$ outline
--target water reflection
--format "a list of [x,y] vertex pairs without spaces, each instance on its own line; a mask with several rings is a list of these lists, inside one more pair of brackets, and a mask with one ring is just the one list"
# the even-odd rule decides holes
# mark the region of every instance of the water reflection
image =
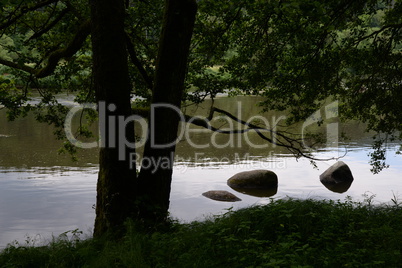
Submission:
[[343,182],[335,183],[326,183],[322,181],[320,182],[329,190],[336,193],[342,193],[347,192],[347,191],[350,187],[352,185],[352,181]]
[[23,118],[19,118],[12,122],[7,121],[4,109],[0,111],[0,167],[9,168],[24,168],[69,166],[80,167],[91,166],[98,163],[97,149],[93,149],[79,150],[77,155],[79,162],[72,162],[70,154],[60,154],[59,151],[62,146],[63,142],[56,139],[53,133],[56,129],[44,123],[38,123],[31,114]]
[[[208,215],[222,213],[231,208],[235,209],[256,204],[267,204],[271,198],[320,198],[342,200],[350,196],[357,200],[362,200],[362,194],[368,191],[374,193],[379,203],[390,201],[394,194],[402,199],[402,155],[394,155],[392,147],[388,153],[387,160],[392,167],[376,175],[371,174],[367,154],[369,150],[366,145],[371,141],[371,133],[364,133],[364,126],[358,123],[340,124],[340,131],[345,132],[353,141],[341,144],[339,148],[324,148],[315,156],[325,158],[343,155],[345,145],[349,152],[343,160],[349,165],[355,178],[354,184],[327,188],[321,184],[318,176],[335,161],[317,163],[318,169],[314,169],[307,159],[296,160],[282,147],[267,145],[254,133],[230,137],[228,135],[212,133],[206,130],[191,132],[179,141],[176,152],[177,154],[173,177],[170,212],[172,217],[185,221],[201,219]],[[79,228],[89,234],[92,227],[95,214],[92,207],[96,199],[97,149],[81,150],[78,156],[81,161],[74,163],[69,156],[57,154],[62,143],[54,139],[52,126],[37,123],[31,115],[13,122],[6,122],[4,110],[0,111],[0,248],[15,239],[23,242],[25,234],[35,235],[40,234],[48,239],[63,232]],[[235,173],[257,169],[270,169],[278,175],[278,187],[264,193],[236,192],[242,201],[229,204],[208,199],[202,196],[204,192],[214,189],[232,191],[226,182]],[[215,99],[215,105],[247,120],[260,112],[257,106],[259,99],[255,97]],[[187,107],[186,113],[206,116],[211,103],[208,99],[204,104],[197,107]],[[259,114],[265,116],[271,124],[282,115],[273,113]],[[226,128],[229,123],[224,120],[212,122],[218,125],[223,122]],[[204,148],[194,148],[193,144],[208,145]],[[210,146],[211,141],[215,142],[219,147]]]
[[236,191],[244,194],[256,197],[270,197],[275,195],[278,191],[278,187],[277,185],[267,189],[248,189],[232,187],[231,188]]
[[50,241],[53,235],[57,236],[64,232],[78,228],[87,235],[91,234],[96,211],[92,208],[96,198],[96,189],[97,167],[90,168],[58,167],[47,168],[41,167],[36,169],[0,169],[0,249],[15,240],[24,243],[28,235],[38,245]]
[[[0,110],[0,166],[7,167],[19,167],[23,168],[44,166],[48,167],[55,166],[85,166],[98,163],[97,149],[91,149],[79,150],[78,157],[80,161],[73,164],[69,155],[59,155],[57,151],[61,148],[62,142],[55,139],[53,133],[55,129],[44,123],[35,122],[33,115],[18,119],[14,122],[8,122],[5,115],[5,110]],[[275,161],[277,156],[286,155],[290,152],[283,147],[273,145],[261,139],[257,133],[251,131],[243,135],[230,135],[212,132],[206,129],[185,123],[180,125],[188,131],[181,134],[176,151],[176,158],[177,162],[205,163],[213,167],[212,163],[233,163],[244,160],[253,161],[258,157]],[[261,108],[257,105],[263,98],[255,97],[235,97],[231,98],[217,98],[214,102],[215,106],[221,108],[246,121],[265,120],[266,127],[273,127],[278,129],[286,117],[282,114],[275,112],[261,113]],[[364,124],[355,123],[341,124],[339,132],[345,132],[350,140],[347,144],[348,148],[365,147],[367,143],[371,141],[372,134],[364,132]],[[207,100],[199,105],[186,107],[184,113],[204,117],[208,115],[212,100]],[[218,117],[210,123],[217,127],[224,128],[243,128],[233,121]],[[330,157],[344,155],[345,149],[341,147]],[[301,125],[294,125],[293,129],[297,133],[301,133]],[[138,148],[140,154],[143,148]],[[321,128],[325,131],[325,125]]]

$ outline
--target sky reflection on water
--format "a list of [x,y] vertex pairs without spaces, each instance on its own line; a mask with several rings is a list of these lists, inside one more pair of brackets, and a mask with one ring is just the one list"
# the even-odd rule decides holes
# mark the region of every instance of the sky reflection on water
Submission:
[[[374,203],[378,204],[392,201],[393,194],[402,200],[402,173],[401,156],[389,152],[388,161],[392,166],[379,174],[374,175],[369,171],[368,156],[368,148],[350,151],[342,160],[348,164],[354,177],[354,181],[348,191],[342,194],[331,192],[320,183],[319,175],[335,161],[323,162],[318,162],[318,170],[312,167],[307,159],[301,159],[297,161],[291,157],[279,157],[274,161],[263,161],[264,157],[253,158],[261,160],[245,161],[237,163],[187,163],[181,162],[176,164],[173,178],[170,213],[172,217],[184,221],[201,220],[208,216],[224,213],[231,208],[235,209],[257,204],[267,204],[270,199],[287,198],[309,198],[343,200],[350,196],[357,201],[364,201],[364,194],[370,196],[375,194]],[[23,169],[8,168],[0,170],[0,247],[4,247],[8,243],[14,240],[24,242],[26,234],[33,238],[39,234],[43,242],[66,231],[78,228],[87,235],[91,235],[95,214],[93,207],[96,197],[97,166],[91,167],[63,167]],[[273,170],[278,176],[279,181],[278,192],[270,198],[260,198],[236,192],[226,184],[228,178],[239,172],[261,168]],[[233,203],[216,201],[203,197],[202,193],[210,190],[226,190],[238,196],[243,201]]]

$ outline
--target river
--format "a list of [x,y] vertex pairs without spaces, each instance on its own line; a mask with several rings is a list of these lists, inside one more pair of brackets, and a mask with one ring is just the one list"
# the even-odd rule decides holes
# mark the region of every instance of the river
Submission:
[[[375,175],[370,172],[369,156],[372,133],[364,133],[364,125],[356,122],[347,124],[336,122],[338,132],[344,132],[349,136],[349,140],[321,146],[314,156],[318,158],[328,158],[342,156],[347,153],[341,160],[348,164],[354,177],[351,187],[344,193],[332,192],[322,185],[318,176],[337,160],[317,162],[317,168],[313,167],[308,159],[296,159],[283,148],[266,143],[255,133],[250,132],[245,135],[232,135],[212,133],[201,128],[184,126],[188,134],[183,133],[178,143],[173,177],[170,212],[172,217],[184,222],[199,220],[234,209],[257,204],[267,204],[271,199],[286,198],[310,198],[340,200],[350,199],[360,201],[373,197],[373,204],[389,203],[395,197],[402,201],[402,156],[395,154],[398,146],[390,144],[387,156],[389,168]],[[70,156],[57,154],[62,143],[54,138],[52,127],[35,121],[32,115],[7,123],[4,110],[0,110],[0,248],[13,241],[21,243],[42,244],[66,231],[78,229],[82,231],[84,238],[91,236],[95,214],[94,206],[96,197],[97,161],[97,149],[84,149],[78,152],[79,162],[72,162]],[[270,169],[278,175],[279,183],[277,192],[269,197],[258,197],[240,193],[233,190],[226,184],[227,179],[239,172],[255,169]],[[259,108],[256,104],[261,100],[256,97],[216,98],[214,105],[253,123],[259,121],[272,126],[279,125],[287,116],[276,113],[259,113]],[[214,201],[201,195],[208,190],[227,190],[243,200],[235,203]],[[186,107],[186,113],[207,116],[211,99],[199,106]],[[215,126],[228,127],[239,127],[226,119],[222,118],[212,122]],[[330,124],[324,125],[322,131],[328,131]]]

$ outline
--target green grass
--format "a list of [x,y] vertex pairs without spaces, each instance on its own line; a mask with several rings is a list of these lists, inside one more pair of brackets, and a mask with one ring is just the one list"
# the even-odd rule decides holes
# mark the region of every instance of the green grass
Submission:
[[122,240],[114,241],[106,239],[96,240],[92,239],[77,240],[77,230],[71,238],[65,236],[41,247],[11,245],[0,254],[0,267],[160,267],[324,267],[401,267],[402,229],[402,209],[398,206],[373,206],[370,202],[363,204],[348,200],[344,202],[305,200],[278,200],[264,206],[258,206],[236,211],[229,211],[224,215],[201,222],[194,222],[190,224],[174,223],[169,231],[162,233],[145,234],[137,231],[132,223],[128,223],[128,232]]

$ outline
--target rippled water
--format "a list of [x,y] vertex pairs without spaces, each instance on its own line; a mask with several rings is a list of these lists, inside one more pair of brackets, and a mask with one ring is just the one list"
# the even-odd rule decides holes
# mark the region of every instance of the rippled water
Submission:
[[8,243],[15,240],[22,242],[26,240],[28,236],[38,241],[42,241],[51,239],[52,235],[56,236],[66,231],[78,228],[90,235],[94,219],[94,211],[91,205],[95,203],[96,189],[95,190],[97,168],[78,169],[73,167],[55,167],[51,169],[46,168],[30,169],[0,169],[0,246],[4,246]]
[[[402,156],[390,157],[391,168],[386,170],[374,176],[369,170],[368,158],[366,149],[355,149],[342,159],[351,169],[354,177],[354,181],[346,193],[338,193],[328,190],[319,180],[319,175],[336,161],[326,162],[317,162],[318,169],[313,168],[307,159],[296,160],[290,157],[278,157],[275,162],[266,162],[262,161],[227,165],[223,163],[214,167],[208,167],[199,166],[189,167],[181,166],[176,168],[172,190],[171,212],[173,216],[189,221],[196,219],[201,219],[206,215],[223,213],[224,209],[243,207],[255,204],[266,204],[270,198],[311,198],[322,199],[345,200],[349,195],[353,200],[360,201],[375,194],[374,203],[385,203],[390,202],[394,195],[402,199]],[[269,198],[261,198],[239,193],[227,186],[227,179],[238,172],[262,168],[273,170],[278,176],[279,181],[277,194]],[[243,201],[234,203],[215,202],[200,195],[207,190],[227,190],[237,195]]]
[[[370,135],[357,131],[360,127],[354,124],[351,131],[353,140],[347,144],[348,153],[342,160],[349,165],[355,179],[348,191],[340,194],[330,191],[319,182],[319,175],[336,161],[317,162],[318,169],[314,169],[307,159],[296,160],[279,148],[267,148],[257,149],[247,145],[244,139],[235,141],[242,145],[218,149],[211,148],[193,149],[185,140],[179,143],[177,149],[177,161],[174,168],[170,210],[171,216],[182,221],[200,220],[211,215],[223,213],[228,209],[244,207],[256,204],[265,204],[272,198],[311,198],[343,200],[349,196],[354,200],[361,201],[375,194],[374,203],[390,202],[395,196],[402,200],[402,155],[395,155],[396,146],[391,147],[387,154],[387,159],[391,167],[376,175],[371,174],[368,154],[370,150],[367,145]],[[35,122],[32,117],[20,119],[15,122],[5,122],[4,113],[0,116],[0,248],[14,240],[22,242],[26,240],[42,243],[68,230],[80,229],[87,235],[91,235],[95,214],[94,207],[96,195],[97,163],[97,149],[81,151],[79,155],[81,161],[73,163],[68,156],[60,156],[57,152],[60,147],[60,142],[54,140],[51,127]],[[278,175],[279,181],[277,193],[270,197],[262,198],[239,193],[227,186],[226,179],[239,172],[256,169],[271,169]],[[213,201],[201,195],[208,190],[228,190],[243,200],[234,203]],[[325,158],[343,154],[346,145],[341,145],[340,153],[330,148],[324,149],[315,156]],[[202,145],[211,140],[211,133],[193,133],[192,141]],[[216,135],[214,141],[224,145],[227,141],[227,137]],[[238,99],[234,99],[226,105],[229,110],[237,105]],[[254,140],[254,135],[250,134],[249,139]],[[252,98],[250,103],[256,103]]]

